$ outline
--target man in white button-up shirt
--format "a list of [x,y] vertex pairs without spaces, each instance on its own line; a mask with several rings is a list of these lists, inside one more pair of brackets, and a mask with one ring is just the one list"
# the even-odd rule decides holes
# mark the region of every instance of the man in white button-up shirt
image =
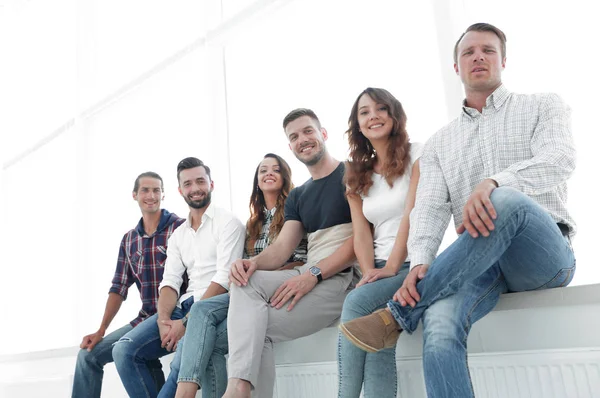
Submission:
[[[461,115],[434,135],[427,143],[421,158],[421,175],[415,205],[410,218],[411,223],[408,249],[411,260],[411,271],[385,311],[344,323],[345,334],[357,346],[373,352],[395,344],[400,330],[412,333],[422,318],[424,327],[423,365],[428,397],[474,397],[467,363],[467,339],[471,326],[494,308],[501,293],[551,288],[567,285],[572,279],[575,269],[575,260],[570,241],[577,228],[566,207],[567,181],[575,167],[575,152],[570,125],[570,108],[555,94],[513,94],[502,85],[501,75],[506,63],[506,38],[503,32],[490,24],[481,23],[470,26],[456,43],[454,68],[464,84],[466,97]],[[452,214],[459,238],[436,258],[436,253]]]
[[[177,170],[180,193],[189,206],[190,212],[187,220],[174,232],[169,241],[163,279],[159,287],[158,313],[143,322],[131,332],[122,337],[113,347],[113,355],[118,372],[130,397],[156,397],[158,393],[146,363],[149,359],[161,357],[174,350],[185,331],[184,318],[194,302],[228,292],[229,265],[242,255],[245,235],[245,229],[242,223],[230,212],[211,204],[211,193],[214,187],[209,167],[197,158],[186,158],[178,164]],[[179,298],[179,293],[186,273],[189,278],[188,287],[185,293]]]

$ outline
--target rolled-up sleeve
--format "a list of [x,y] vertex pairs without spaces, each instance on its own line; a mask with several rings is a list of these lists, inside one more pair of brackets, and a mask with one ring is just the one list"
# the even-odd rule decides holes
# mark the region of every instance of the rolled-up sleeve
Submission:
[[182,225],[174,232],[168,240],[167,251],[167,257],[165,263],[165,267],[162,280],[158,288],[159,292],[164,287],[170,287],[176,292],[179,298],[180,291],[183,281],[183,276],[186,270],[182,260],[180,245],[182,241],[180,234],[185,232]]
[[497,182],[499,186],[509,186],[515,188],[528,195],[539,195],[555,189],[559,185],[565,183],[572,174],[575,168],[575,149],[571,129],[570,117],[571,111],[557,94],[547,95],[540,107],[540,117],[537,125],[530,140],[532,158],[515,163],[506,169],[489,177]]
[[128,288],[134,283],[134,279],[131,270],[129,266],[125,248],[127,238],[126,234],[121,241],[116,268],[113,278],[111,288],[109,289],[109,293],[116,293],[126,299],[127,297]]
[[435,150],[433,141],[429,140],[420,158],[420,178],[416,196],[415,205],[410,215],[410,228],[407,246],[411,262],[411,269],[415,266],[421,264],[431,264],[435,258],[451,216],[451,209],[448,190]]
[[220,285],[227,290],[229,290],[229,273],[231,265],[237,259],[242,258],[245,239],[245,226],[236,218],[232,218],[224,225],[220,232],[217,247],[217,253],[216,272],[211,281]]

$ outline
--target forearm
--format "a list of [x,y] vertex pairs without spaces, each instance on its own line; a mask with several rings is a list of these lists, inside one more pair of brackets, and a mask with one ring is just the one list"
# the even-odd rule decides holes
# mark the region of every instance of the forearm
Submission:
[[370,269],[374,269],[374,252],[373,239],[371,234],[359,234],[355,233],[353,237],[354,251],[360,267],[361,271],[363,274]]
[[201,298],[201,300],[216,296],[225,293],[227,293],[227,291],[224,287],[217,283],[213,282],[211,282],[209,286]]
[[116,293],[109,293],[109,296],[107,300],[104,313],[101,324],[99,330],[104,334],[107,329],[114,318],[118,312],[122,303],[124,299],[122,296]]
[[349,237],[334,253],[318,263],[318,265],[321,270],[322,277],[325,279],[329,278],[346,269],[355,258],[353,237]]
[[166,320],[170,319],[172,313],[177,303],[178,298],[178,294],[172,287],[166,286],[161,289],[159,293],[159,297],[157,307],[157,312],[159,320]]
[[497,182],[499,186],[511,186],[528,195],[542,194],[552,190],[561,184],[565,183],[575,169],[575,159],[576,153],[571,130],[570,109],[558,95],[552,94],[546,96],[540,107],[539,119],[529,141],[532,157],[513,164],[501,172],[489,177]]
[[281,268],[291,256],[295,247],[292,245],[278,244],[280,240],[278,240],[268,247],[258,255],[252,259],[257,262],[257,269],[264,270],[275,270]]
[[574,154],[560,151],[554,151],[540,155],[528,160],[514,164],[503,171],[488,178],[494,180],[500,186],[507,186],[515,188],[528,195],[536,195],[545,193],[554,189],[559,185],[565,183],[571,175],[575,168],[575,161]]
[[406,259],[408,254],[407,249],[407,244],[409,229],[409,214],[405,214],[400,224],[399,229],[391,252],[386,262],[386,267],[390,268],[397,273],[402,265]]
[[452,215],[449,192],[437,157],[431,145],[427,146],[422,156],[419,160],[420,168],[420,178],[416,192],[416,197],[413,208],[408,218],[410,226],[408,236],[407,248],[411,263],[411,267],[420,263],[430,263],[434,259]]

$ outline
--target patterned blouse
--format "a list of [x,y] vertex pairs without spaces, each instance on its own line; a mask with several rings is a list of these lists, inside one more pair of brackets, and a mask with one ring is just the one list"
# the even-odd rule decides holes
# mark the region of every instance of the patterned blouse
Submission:
[[[265,219],[260,233],[258,238],[254,243],[253,251],[249,252],[246,244],[244,247],[244,253],[243,258],[248,258],[256,256],[272,243],[269,237],[269,229],[273,219],[276,210],[276,207],[270,210],[264,209]],[[307,259],[307,239],[305,235],[292,255],[287,262],[298,262],[298,261],[306,263]],[[247,235],[246,239],[248,239]]]

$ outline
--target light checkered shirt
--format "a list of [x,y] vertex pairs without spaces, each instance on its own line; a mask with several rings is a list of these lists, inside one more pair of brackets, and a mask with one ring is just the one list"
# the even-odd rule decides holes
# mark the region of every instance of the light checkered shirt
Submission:
[[502,85],[488,97],[481,114],[475,109],[464,106],[461,115],[430,138],[420,159],[420,180],[417,193],[415,207],[411,213],[408,249],[412,267],[421,264],[432,264],[452,214],[457,228],[461,223],[463,208],[475,186],[487,177],[495,180],[499,186],[510,186],[526,194],[546,209],[557,223],[563,223],[568,226],[570,236],[575,235],[576,227],[566,208],[567,194],[567,181],[575,167],[575,151],[571,132],[569,107],[555,94],[542,94],[526,95],[511,93]]

